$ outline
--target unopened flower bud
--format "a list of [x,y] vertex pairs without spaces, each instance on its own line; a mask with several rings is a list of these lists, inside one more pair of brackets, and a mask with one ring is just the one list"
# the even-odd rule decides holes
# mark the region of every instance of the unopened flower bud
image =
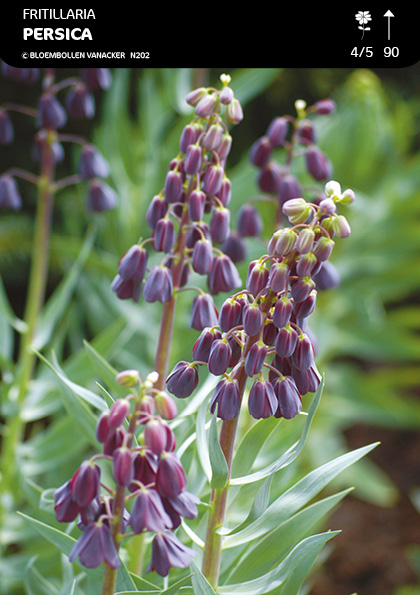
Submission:
[[166,253],[166,254],[170,252],[174,246],[176,238],[175,226],[172,220],[168,217],[164,217],[158,221],[154,230],[153,237],[153,248],[158,252],[160,251]]
[[301,254],[306,254],[310,252],[313,247],[315,237],[315,233],[313,229],[308,227],[304,227],[306,228],[301,229],[298,235],[295,248]]
[[317,113],[321,115],[326,115],[330,114],[334,112],[336,108],[336,105],[334,101],[328,98],[319,101],[314,104],[313,107],[316,112]]
[[166,391],[160,391],[154,396],[154,401],[157,413],[165,420],[171,420],[175,418],[178,412],[176,404],[174,400]]
[[354,191],[350,189],[346,189],[341,195],[340,202],[341,204],[348,205],[353,203],[355,199],[355,195]]
[[299,257],[296,264],[296,274],[301,277],[306,277],[310,275],[316,266],[318,262],[316,256],[311,252],[307,252],[309,253],[301,254]]
[[268,284],[271,290],[275,293],[280,293],[286,291],[288,286],[289,274],[289,268],[287,264],[283,262],[275,262],[271,265],[269,273]]
[[226,159],[230,152],[232,144],[232,137],[229,133],[225,132],[223,135],[220,143],[217,150],[217,153],[219,157],[222,161]]
[[246,204],[241,207],[238,213],[237,226],[237,231],[241,237],[258,237],[261,235],[263,224],[260,216],[258,211],[254,205],[250,204]]
[[169,170],[165,178],[164,190],[164,194],[165,200],[169,203],[176,203],[180,201],[182,196],[183,188],[183,179],[182,175],[179,171],[173,170]]
[[261,373],[265,359],[267,355],[268,350],[266,345],[262,341],[258,341],[252,345],[246,356],[245,361],[244,368],[245,372],[248,377],[252,377],[256,375]]
[[197,386],[199,379],[196,365],[183,361],[181,361],[176,364],[166,381],[168,391],[179,398],[185,398],[190,396]]
[[295,247],[298,235],[293,229],[288,228],[284,228],[274,233],[270,241],[268,246],[268,250],[270,255],[274,255],[283,256],[289,254]]
[[190,144],[187,148],[184,163],[184,170],[186,174],[191,175],[197,174],[201,167],[202,161],[202,151],[201,147],[197,144]]
[[308,149],[305,153],[306,166],[309,173],[312,177],[318,181],[322,181],[328,179],[331,175],[332,171],[332,167],[330,162],[326,155],[317,147],[315,146]]
[[282,208],[283,213],[287,217],[293,218],[301,216],[302,212],[306,212],[308,205],[305,199],[297,197],[299,198],[288,199],[283,205]]
[[263,327],[264,319],[260,306],[257,302],[253,302],[249,304],[246,304],[243,308],[242,319],[242,323],[245,331],[248,336],[254,336],[260,333]]
[[82,149],[79,164],[79,173],[82,179],[85,180],[91,179],[96,177],[105,178],[109,176],[109,168],[106,160],[96,147],[90,144],[86,144]]
[[181,463],[175,453],[164,451],[160,458],[157,471],[156,484],[158,490],[162,497],[167,498],[176,498],[184,489],[186,487],[187,481],[186,475]]
[[194,245],[192,257],[192,266],[193,270],[199,274],[205,275],[209,274],[212,268],[213,264],[213,246],[210,240],[206,239],[201,239]]
[[117,197],[113,189],[103,181],[96,178],[91,180],[88,193],[87,204],[89,211],[94,212],[100,212],[114,209],[117,204]]
[[109,417],[109,410],[103,412],[100,416],[96,426],[96,437],[99,442],[104,443],[108,437],[111,432],[108,421]]
[[319,204],[319,209],[320,213],[324,215],[329,216],[333,215],[336,211],[336,206],[335,202],[331,199],[327,198],[322,200]]
[[128,448],[124,446],[116,449],[113,454],[113,478],[118,485],[127,486],[131,483],[134,475],[134,457],[133,452]]
[[288,325],[291,315],[293,311],[293,301],[291,300],[285,295],[278,299],[275,304],[273,312],[273,322],[276,327],[280,329]]
[[185,99],[188,104],[192,106],[195,106],[199,102],[201,98],[207,94],[207,90],[203,87],[200,87],[188,93]]
[[21,207],[22,202],[17,183],[11,175],[7,174],[3,174],[0,178],[0,209],[13,209],[15,210]]
[[291,289],[291,295],[295,302],[300,302],[306,299],[314,288],[315,288],[315,284],[313,280],[309,277],[303,277],[296,281],[293,285]]
[[286,358],[290,357],[293,353],[295,349],[298,337],[298,335],[294,328],[292,328],[289,324],[284,327],[280,329],[277,337],[275,346],[276,352],[278,356]]
[[208,368],[211,374],[215,376],[219,376],[225,373],[229,366],[231,355],[232,354],[230,345],[227,340],[223,338],[214,341],[211,347],[208,360]]
[[44,92],[39,101],[38,108],[38,127],[57,130],[63,127],[67,121],[67,114],[64,108],[53,93],[49,91]]
[[314,362],[314,349],[312,344],[309,338],[306,334],[301,334],[298,338],[295,349],[292,355],[292,362],[295,367],[304,372],[312,366]]
[[230,210],[224,207],[218,207],[214,209],[210,225],[210,232],[212,239],[215,243],[220,244],[224,242],[228,236],[230,229]]
[[249,264],[246,282],[246,289],[256,297],[267,285],[269,277],[269,272],[264,262],[258,260],[254,260]]
[[156,226],[158,221],[166,215],[168,207],[168,205],[164,197],[160,195],[155,195],[152,199],[147,210],[146,215],[146,219],[147,223],[152,230],[154,230]]
[[173,292],[173,284],[171,272],[168,268],[162,265],[156,265],[150,270],[145,283],[143,294],[146,301],[151,303],[158,301],[165,303],[171,299]]
[[262,378],[256,380],[253,384],[250,391],[248,399],[248,408],[250,415],[256,419],[265,419],[274,415],[278,407],[278,401],[272,385],[269,381]]
[[272,121],[267,130],[266,135],[270,141],[271,145],[274,147],[282,146],[286,138],[288,130],[289,125],[287,119],[283,117],[277,117]]
[[220,190],[223,182],[224,170],[222,166],[217,164],[209,165],[204,175],[203,186],[203,191],[207,194],[212,195],[216,195]]
[[137,244],[130,247],[130,248],[121,258],[118,265],[118,273],[122,279],[140,281],[143,279],[146,272],[148,259],[148,251]]
[[210,412],[214,414],[217,407],[217,417],[226,421],[236,418],[239,414],[240,410],[240,403],[241,401],[237,379],[223,378],[216,386],[210,401]]
[[220,328],[223,332],[227,332],[241,323],[242,313],[242,304],[237,300],[233,298],[227,298],[223,303],[221,307],[219,312],[219,316],[218,320]]
[[220,101],[222,104],[227,105],[231,103],[234,98],[234,93],[232,89],[228,86],[224,86],[219,95]]
[[69,113],[72,117],[84,119],[85,118],[89,119],[94,117],[95,111],[95,102],[93,94],[89,90],[87,86],[81,82],[79,82],[71,86],[66,98],[66,107]]
[[145,424],[144,431],[144,446],[158,456],[164,451],[170,452],[174,450],[175,446],[175,437],[168,424],[158,419],[151,419]]
[[293,311],[295,315],[296,319],[305,319],[314,312],[317,294],[317,290],[312,290],[306,299],[302,301],[294,303],[293,306]]
[[230,202],[231,198],[231,193],[232,185],[230,179],[225,176],[224,174],[221,186],[219,191],[217,192],[216,197],[225,208]]
[[234,97],[231,102],[226,106],[226,110],[225,114],[226,122],[231,125],[235,125],[242,121],[243,117],[243,113],[241,105],[239,101]]
[[315,143],[317,139],[315,131],[313,124],[310,120],[306,119],[302,119],[299,124],[296,133],[297,142],[301,144],[308,145]]
[[128,388],[132,388],[136,386],[140,381],[140,376],[138,371],[133,369],[129,369],[119,372],[116,377],[116,380],[119,385]]
[[201,146],[205,149],[209,151],[213,151],[217,150],[222,140],[224,132],[224,128],[219,124],[212,124],[206,132],[203,137],[201,141]]
[[325,236],[321,236],[316,242],[313,248],[313,253],[317,259],[317,260],[321,262],[325,262],[330,256],[335,245],[335,242],[330,238]]
[[257,167],[262,167],[267,164],[271,157],[272,149],[272,145],[268,137],[264,136],[254,142],[249,152],[249,159],[251,164]]
[[189,145],[196,143],[198,136],[198,131],[199,131],[198,127],[192,124],[187,124],[184,128],[181,134],[179,144],[179,148],[182,153],[186,153],[187,149],[188,149]]
[[334,232],[338,237],[343,238],[348,237],[351,233],[351,229],[349,224],[346,218],[342,215],[338,215],[333,218],[332,223],[332,228]]
[[129,404],[128,400],[120,398],[116,400],[112,406],[109,415],[108,420],[108,424],[111,429],[115,429],[123,424],[129,412]]
[[218,109],[218,96],[215,94],[206,92],[201,96],[199,100],[195,105],[195,113],[197,116],[205,118],[216,112]]
[[192,350],[192,354],[195,361],[207,363],[209,356],[212,344],[217,339],[222,339],[222,334],[218,329],[210,328],[204,328],[195,343]]
[[192,221],[201,221],[203,218],[205,209],[206,197],[205,193],[200,190],[195,190],[190,193],[188,204],[188,210],[190,217]]
[[211,327],[216,325],[218,320],[218,315],[212,296],[206,293],[204,294],[199,294],[195,296],[193,301],[190,319],[190,328],[200,331],[207,327]]

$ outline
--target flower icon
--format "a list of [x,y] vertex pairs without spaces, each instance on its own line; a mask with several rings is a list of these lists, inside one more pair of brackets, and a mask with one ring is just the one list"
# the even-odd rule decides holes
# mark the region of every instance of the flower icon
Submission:
[[366,27],[366,26],[372,19],[372,18],[369,11],[360,11],[356,14],[355,19],[359,22],[359,26],[358,28],[363,31],[362,38],[363,39],[365,31],[369,31],[371,27]]

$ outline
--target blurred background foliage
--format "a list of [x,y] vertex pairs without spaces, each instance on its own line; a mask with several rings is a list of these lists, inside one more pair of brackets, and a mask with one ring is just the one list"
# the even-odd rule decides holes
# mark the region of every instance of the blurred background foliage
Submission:
[[[277,115],[294,114],[294,100],[303,99],[309,104],[328,96],[337,102],[336,114],[315,120],[321,149],[329,156],[333,166],[333,178],[355,191],[357,200],[347,211],[353,234],[337,245],[333,260],[342,280],[338,288],[320,293],[312,324],[318,345],[318,367],[327,374],[325,390],[300,462],[300,474],[347,450],[347,440],[354,428],[383,429],[406,436],[420,435],[420,142],[420,67],[397,70],[335,69],[114,69],[112,87],[97,100],[96,118],[83,126],[110,164],[111,184],[119,195],[119,206],[114,212],[91,216],[86,212],[83,188],[73,187],[57,195],[48,291],[53,316],[41,351],[51,363],[52,350],[67,376],[79,385],[94,389],[109,372],[108,361],[116,368],[138,368],[142,374],[152,369],[160,309],[155,304],[119,302],[109,288],[121,256],[131,245],[149,233],[144,215],[152,196],[160,191],[168,164],[177,153],[180,132],[191,117],[183,98],[195,86],[215,84],[224,71],[232,76],[231,85],[244,110],[244,120],[233,132],[233,146],[227,169],[233,188],[231,205],[233,221],[242,203],[258,193],[255,181],[256,171],[248,161],[248,149]],[[24,413],[28,424],[27,439],[20,452],[27,499],[24,510],[38,509],[42,492],[65,481],[93,445],[87,432],[80,432],[76,416],[58,390],[55,373],[41,364]],[[0,216],[0,268],[4,286],[0,322],[3,331],[0,352],[3,374],[3,398],[15,348],[15,337],[8,324],[6,297],[19,317],[23,307],[29,263],[34,197],[25,185],[23,211]],[[372,454],[340,474],[340,487],[356,486],[352,498],[364,500],[377,507],[391,509],[407,496],[415,510],[419,505],[420,473],[401,487],[386,465],[379,465]],[[43,542],[13,514],[2,531],[2,545],[27,542],[25,548],[17,547],[16,555],[0,563],[0,572],[4,572],[5,592],[12,592],[23,572],[29,593],[33,572],[55,575],[50,556],[45,551],[33,568],[31,560]],[[190,295],[180,294],[171,360],[188,359],[197,333],[188,329]],[[18,142],[0,153],[2,171],[11,165],[32,167],[29,146],[32,129],[23,120]],[[412,594],[419,591],[415,570],[420,540],[406,549],[414,573],[388,591],[360,590],[360,595]],[[20,98],[21,89],[15,84],[1,80],[2,100]],[[248,244],[249,258],[263,251],[258,241]],[[41,501],[41,515],[51,523],[50,503]],[[270,214],[263,212],[266,236],[270,236]],[[81,267],[70,272],[85,245]],[[77,151],[66,155],[68,162],[77,161]],[[94,233],[92,246],[84,243],[89,232]],[[396,458],[404,468],[404,450]],[[239,266],[244,281],[246,264]],[[335,595],[351,593],[336,588]]]

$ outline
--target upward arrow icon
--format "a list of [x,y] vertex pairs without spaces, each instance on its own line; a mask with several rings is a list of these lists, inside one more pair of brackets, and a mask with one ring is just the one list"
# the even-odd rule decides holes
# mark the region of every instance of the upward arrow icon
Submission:
[[385,13],[384,17],[387,17],[388,19],[388,40],[390,40],[390,25],[391,17],[394,17],[393,13],[389,10]]

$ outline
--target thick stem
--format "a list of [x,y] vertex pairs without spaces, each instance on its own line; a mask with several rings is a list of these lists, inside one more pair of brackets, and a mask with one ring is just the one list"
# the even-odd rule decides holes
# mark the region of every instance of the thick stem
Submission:
[[[224,526],[226,511],[230,476],[231,472],[235,440],[237,431],[239,416],[231,420],[223,421],[221,427],[219,437],[219,442],[225,457],[229,472],[228,476],[228,480],[224,488],[212,490],[210,501],[210,510],[208,519],[204,551],[203,550],[202,571],[204,575],[216,590],[219,578],[222,552],[222,536],[217,531]],[[234,377],[237,381],[241,400],[242,401],[247,379],[243,364],[238,366],[234,372]],[[262,308],[264,313],[268,312],[276,295],[270,291],[265,298]],[[249,350],[253,344],[259,340],[259,335],[255,335],[247,339],[242,356],[244,360]]]

